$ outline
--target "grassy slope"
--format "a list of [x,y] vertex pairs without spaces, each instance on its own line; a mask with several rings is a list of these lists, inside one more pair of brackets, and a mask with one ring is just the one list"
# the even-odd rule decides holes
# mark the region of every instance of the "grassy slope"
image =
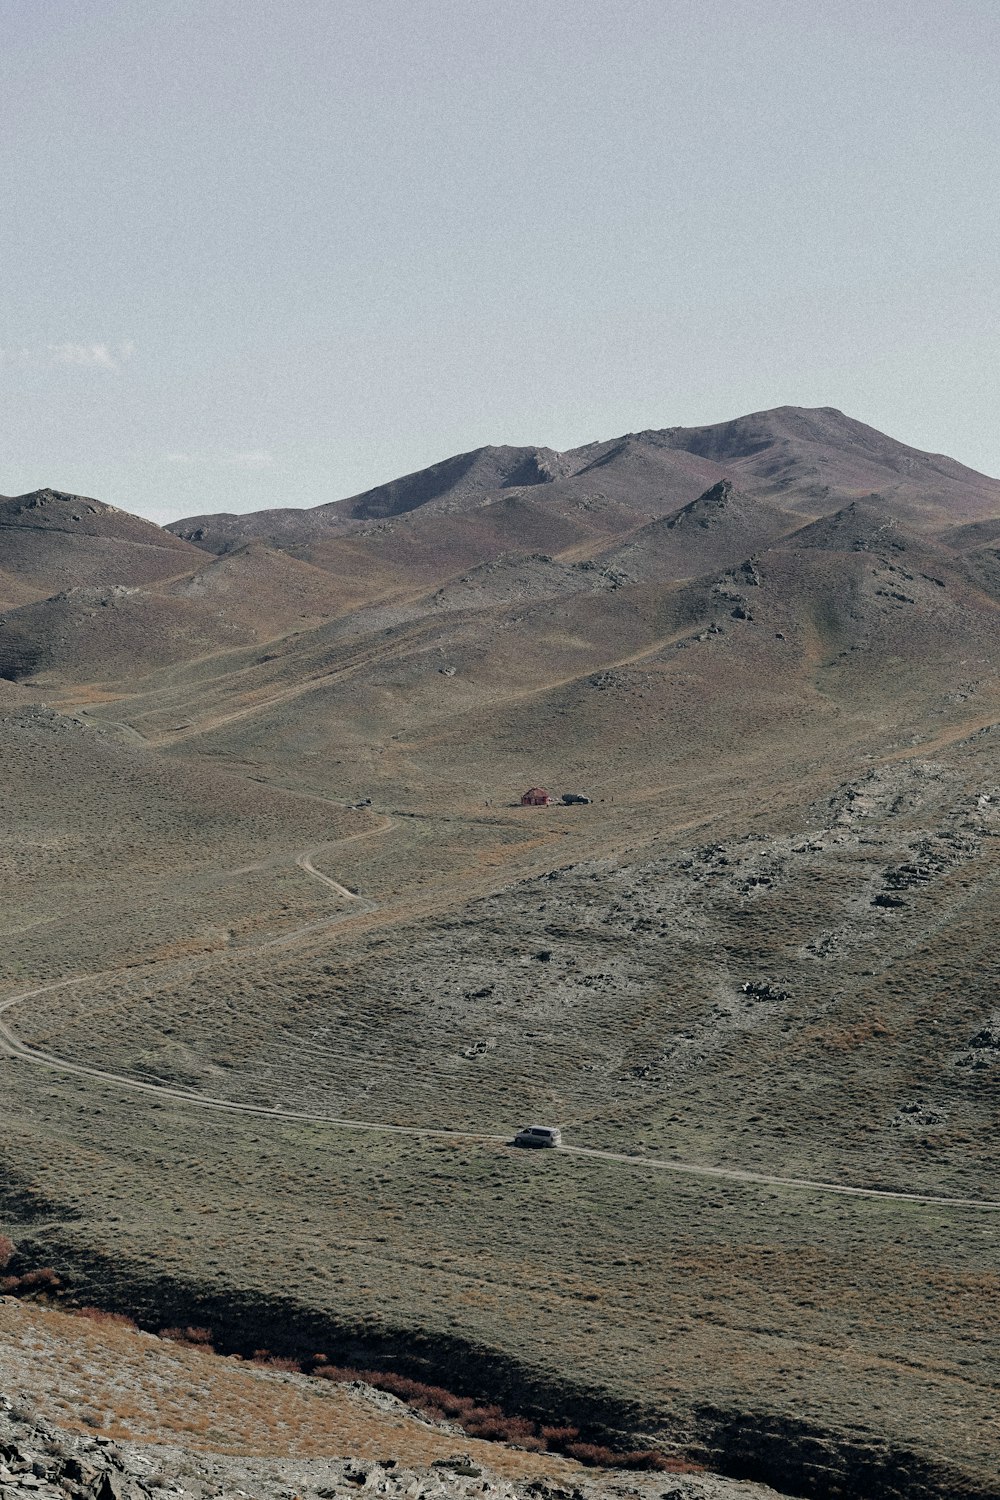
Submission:
[[[968,1067],[970,1039],[992,1022],[988,937],[996,915],[996,737],[976,731],[1000,717],[992,600],[957,571],[935,584],[917,552],[854,553],[787,546],[717,579],[449,611],[355,629],[329,624],[276,650],[170,669],[103,707],[85,691],[93,717],[138,724],[154,746],[140,752],[80,725],[16,720],[5,728],[4,761],[25,852],[3,869],[9,980],[116,965],[138,952],[156,963],[36,1004],[17,1021],[21,1033],[67,1055],[265,1105],[283,1100],[325,1113],[504,1130],[529,1113],[565,1120],[569,1140],[844,1180],[995,1197],[995,1113],[986,1068]],[[556,1383],[603,1389],[676,1431],[702,1423],[709,1405],[888,1440],[990,1475],[994,1471],[996,1216],[678,1177],[623,1164],[216,1114],[5,1061],[9,1169],[38,1188],[38,1249],[128,1296],[176,1296],[162,1280],[200,1290],[209,1313],[281,1297],[321,1329],[414,1330],[515,1356]],[[342,909],[293,862],[309,846],[320,869],[366,891],[381,909],[262,957],[244,945]],[[532,781],[594,793],[592,808],[534,813],[502,805]],[[395,828],[320,800],[364,795],[393,816]],[[362,821],[373,838],[337,847]]]

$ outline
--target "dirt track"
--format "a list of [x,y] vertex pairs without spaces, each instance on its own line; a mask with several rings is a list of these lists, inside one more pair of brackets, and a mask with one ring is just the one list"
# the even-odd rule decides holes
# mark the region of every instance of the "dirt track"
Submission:
[[[98,1079],[126,1089],[184,1102],[195,1107],[335,1126],[339,1128],[427,1138],[435,1137],[495,1144],[506,1142],[506,1135],[400,1125],[262,1106],[221,1099],[162,1084],[150,1083],[61,1058],[22,1042],[10,1026],[0,1021],[0,1050],[10,1057],[46,1069]],[[956,1208],[1000,1211],[1000,1201],[902,1192],[749,1171],[735,1166],[722,1167],[674,1161],[571,1145],[561,1147],[562,1153],[623,1165],[731,1181],[874,1199],[884,1199]],[[246,952],[259,952],[275,946],[288,946],[303,937],[377,910],[377,902],[354,891],[314,867],[312,859],[320,850],[337,847],[329,842],[303,851],[294,859],[298,868],[354,904],[355,909],[251,946]],[[19,993],[0,1003],[0,1017],[12,1011],[16,1006],[36,996],[114,976],[115,970],[62,980]],[[395,825],[388,819],[383,827],[354,834],[336,843],[343,844],[390,832]]]

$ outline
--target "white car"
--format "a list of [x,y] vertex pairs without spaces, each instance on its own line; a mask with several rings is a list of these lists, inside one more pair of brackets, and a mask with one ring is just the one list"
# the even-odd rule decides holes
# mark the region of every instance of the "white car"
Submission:
[[520,1147],[539,1148],[550,1148],[559,1147],[562,1142],[561,1132],[559,1127],[535,1125],[521,1127],[514,1136],[512,1144]]

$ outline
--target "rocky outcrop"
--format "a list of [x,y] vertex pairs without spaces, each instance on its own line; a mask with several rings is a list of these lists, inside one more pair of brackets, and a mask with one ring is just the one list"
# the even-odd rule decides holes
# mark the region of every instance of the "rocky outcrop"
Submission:
[[377,1461],[352,1457],[276,1458],[193,1451],[172,1445],[119,1442],[107,1437],[71,1433],[35,1419],[27,1405],[0,1396],[0,1500],[151,1500],[158,1496],[180,1496],[203,1500],[218,1496],[254,1497],[258,1500],[341,1500],[361,1494],[386,1500],[782,1500],[775,1492],[757,1484],[730,1481],[714,1476],[644,1476],[614,1471],[582,1474],[578,1484],[555,1484],[548,1476],[509,1479],[488,1470],[461,1451],[418,1468],[405,1468],[389,1455]]

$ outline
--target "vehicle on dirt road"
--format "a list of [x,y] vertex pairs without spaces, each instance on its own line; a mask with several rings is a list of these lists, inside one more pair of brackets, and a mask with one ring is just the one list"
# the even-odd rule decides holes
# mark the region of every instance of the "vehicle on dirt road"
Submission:
[[520,1128],[516,1133],[511,1144],[521,1147],[536,1148],[552,1148],[559,1147],[562,1142],[561,1132],[559,1127],[535,1125],[529,1125]]

